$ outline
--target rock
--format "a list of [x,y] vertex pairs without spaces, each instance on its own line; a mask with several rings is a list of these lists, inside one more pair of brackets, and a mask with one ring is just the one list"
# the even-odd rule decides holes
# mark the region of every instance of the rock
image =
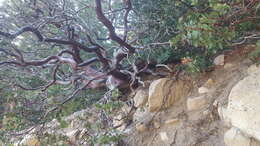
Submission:
[[160,136],[162,141],[167,142],[169,141],[169,138],[166,132],[160,132],[159,134]]
[[77,139],[78,134],[79,135],[81,131],[78,129],[69,131],[65,134],[69,139],[70,141],[75,142]]
[[258,140],[260,140],[260,113],[259,115],[260,107],[260,77],[260,73],[255,73],[246,77],[242,80],[237,83],[232,89],[230,93],[229,98],[227,110],[227,118],[230,119],[231,123],[233,126],[238,128],[244,133],[251,136]]
[[146,90],[138,90],[135,96],[134,97],[134,106],[136,107],[140,107],[146,104],[146,103],[148,99],[148,91]]
[[224,61],[225,56],[222,54],[218,56],[214,59],[214,64],[218,66],[223,66],[224,64],[225,59]]
[[234,65],[230,63],[226,63],[224,66],[224,69],[228,69],[233,67]]
[[170,119],[165,121],[165,124],[168,125],[176,125],[179,121],[179,119],[173,118],[175,119]]
[[187,110],[189,111],[202,109],[207,103],[208,102],[206,97],[204,96],[198,96],[200,97],[196,97],[188,98],[187,101]]
[[226,126],[231,127],[231,122],[229,118],[228,117],[227,109],[221,106],[219,106],[218,109],[218,114],[220,118],[224,123]]
[[122,131],[126,128],[125,127],[124,115],[120,114],[114,118],[113,121],[113,127],[119,127],[117,129],[121,131]]
[[215,82],[214,80],[210,78],[210,79],[207,80],[207,81],[203,86],[207,88],[210,88],[214,86]]
[[184,81],[178,80],[177,81],[169,79],[170,78],[161,78],[163,79],[159,79],[152,82],[149,88],[149,95],[148,100],[149,110],[150,112],[154,112],[164,108],[164,109],[169,107],[175,103],[183,97],[187,96],[191,87],[191,84],[185,83]]
[[86,137],[86,134],[88,131],[89,130],[84,128],[79,134],[79,139],[83,139],[84,137],[85,135]]
[[160,122],[156,121],[153,122],[153,127],[157,129],[159,129],[161,125],[160,126]]
[[133,117],[133,121],[136,122],[141,122],[150,121],[148,120],[152,119],[153,114],[149,112],[147,108],[138,108],[134,114]]
[[147,131],[148,129],[147,125],[143,123],[137,123],[136,126],[136,130],[141,133]]
[[242,134],[239,130],[235,128],[232,128],[226,132],[224,136],[224,141],[226,145],[227,146],[250,146],[250,139],[247,137],[246,137],[243,135]]
[[260,72],[260,67],[255,64],[253,65],[252,65],[247,69],[247,73],[250,75],[259,74]]
[[248,137],[244,135],[243,134],[239,129],[233,127],[225,133],[224,137],[224,141],[226,146],[260,146],[260,142]]
[[26,135],[20,143],[20,145],[29,146],[39,146],[40,145],[39,138],[38,140],[37,136],[33,135]]
[[207,88],[205,87],[201,87],[198,89],[198,93],[202,94],[210,92],[211,91]]
[[131,110],[131,106],[130,106],[125,103],[124,104],[121,109],[123,113],[127,115]]

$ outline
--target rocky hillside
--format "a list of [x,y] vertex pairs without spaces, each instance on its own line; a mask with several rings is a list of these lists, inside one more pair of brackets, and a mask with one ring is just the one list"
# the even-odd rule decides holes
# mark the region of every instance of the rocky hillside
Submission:
[[[171,75],[165,78],[158,78],[146,81],[144,87],[138,88],[134,93],[130,94],[128,98],[133,101],[133,105],[125,105],[118,111],[113,120],[113,127],[120,131],[124,135],[121,141],[116,145],[143,146],[256,146],[260,145],[260,119],[259,115],[260,107],[260,68],[247,58],[247,52],[256,46],[247,46],[240,49],[224,53],[216,57],[213,71],[202,73],[196,76],[191,76],[181,73],[178,77]],[[64,120],[71,124],[66,128],[57,129],[61,123],[55,120],[47,124],[45,129],[41,130],[45,133],[60,135],[68,138],[69,142],[58,141],[52,145],[60,145],[64,144],[75,145],[88,145],[84,140],[83,136],[91,132],[84,125],[87,123],[95,123],[97,116],[94,109],[87,109],[73,114]],[[39,145],[39,141],[35,134],[33,129],[28,135],[18,142],[16,140],[16,145]]]

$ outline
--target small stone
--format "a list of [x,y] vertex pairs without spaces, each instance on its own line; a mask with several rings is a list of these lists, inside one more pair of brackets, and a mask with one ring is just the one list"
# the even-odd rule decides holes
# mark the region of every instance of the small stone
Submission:
[[136,122],[142,122],[147,120],[145,119],[152,119],[153,113],[150,113],[147,108],[138,108],[135,112],[133,116],[133,121]]
[[206,97],[202,96],[198,97],[188,98],[187,101],[187,107],[188,111],[197,110],[198,110],[202,108],[207,104],[207,100]]
[[148,130],[147,126],[143,123],[137,123],[136,126],[136,130],[141,133],[147,131]]
[[210,90],[208,88],[204,87],[200,87],[198,90],[199,93],[202,94],[210,92]]
[[208,114],[209,116],[210,112],[209,110],[205,110],[204,112],[203,110],[203,115],[207,116]]
[[135,96],[134,97],[134,106],[136,107],[140,107],[146,104],[148,100],[148,91],[146,90],[138,90]]
[[75,128],[76,124],[76,123],[73,119],[70,124],[71,129],[72,128]]
[[161,140],[166,142],[169,141],[169,138],[166,132],[160,132],[160,134]]
[[228,63],[224,65],[224,69],[228,69],[233,67],[234,65],[230,63]]
[[160,122],[156,121],[154,121],[153,124],[154,128],[159,129],[160,127]]
[[179,121],[179,119],[175,119],[177,118],[173,119],[170,119],[166,121],[165,120],[165,124],[170,125],[176,125]]
[[113,121],[113,127],[119,127],[117,128],[119,131],[123,131],[125,129],[125,125],[124,116],[121,114],[120,114],[114,118]]
[[34,135],[26,135],[20,143],[20,145],[29,146],[39,146],[40,144],[39,139]]
[[218,56],[214,59],[214,64],[219,66],[223,66],[224,64],[225,59],[224,61],[225,56],[223,54]]
[[215,82],[214,80],[210,78],[211,79],[208,79],[206,83],[205,82],[204,87],[210,88],[214,86]]
[[233,127],[234,128],[232,128],[225,133],[224,137],[224,141],[226,145],[227,146],[251,146],[250,142],[250,138],[246,137],[237,129]]
[[73,142],[75,142],[77,139],[77,137],[80,132],[80,130],[76,129],[77,130],[68,131],[66,134],[67,137]]

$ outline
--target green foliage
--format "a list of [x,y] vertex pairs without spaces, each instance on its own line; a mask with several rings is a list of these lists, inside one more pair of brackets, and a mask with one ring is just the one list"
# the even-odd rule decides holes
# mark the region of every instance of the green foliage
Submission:
[[259,65],[260,63],[260,41],[257,41],[256,45],[256,49],[248,54],[249,58],[255,62]]
[[[243,9],[243,1],[240,0],[234,1],[204,0],[179,0],[175,1],[165,0],[160,1],[150,0],[149,2],[140,0],[142,1],[134,1],[135,8],[141,15],[139,19],[143,20],[142,23],[147,21],[148,25],[140,25],[145,26],[149,30],[143,33],[143,37],[139,42],[141,43],[170,42],[172,46],[157,46],[159,45],[149,47],[149,51],[143,51],[146,52],[150,52],[150,57],[160,63],[167,63],[168,61],[179,60],[186,57],[191,58],[193,62],[184,65],[188,72],[198,72],[206,68],[211,66],[213,56],[218,53],[226,49],[230,49],[232,42],[246,34],[246,32],[252,31],[256,31],[256,28],[259,24],[260,20],[256,18],[251,21],[252,13],[259,15],[259,4],[258,4],[238,15],[236,9]],[[197,52],[195,50],[203,50]],[[138,28],[143,30],[145,28]]]
[[212,64],[211,60],[204,56],[192,56],[191,61],[186,64],[183,65],[183,69],[187,71],[189,73],[198,73],[198,72],[207,70]]

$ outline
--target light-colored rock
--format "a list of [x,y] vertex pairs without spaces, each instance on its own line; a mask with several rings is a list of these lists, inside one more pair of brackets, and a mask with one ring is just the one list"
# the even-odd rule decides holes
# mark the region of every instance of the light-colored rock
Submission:
[[134,97],[134,106],[136,107],[140,107],[144,105],[145,105],[148,100],[148,90],[141,89],[140,91],[139,89]]
[[162,141],[167,142],[169,141],[169,138],[166,132],[160,132],[159,134]]
[[137,123],[136,126],[136,130],[141,133],[147,131],[148,129],[147,125],[143,123]]
[[225,133],[224,137],[224,141],[226,146],[250,146],[250,138],[249,138],[245,136],[237,129],[233,127],[234,128],[232,128]]
[[198,93],[202,94],[210,92],[210,90],[206,87],[201,87],[198,89]]
[[165,124],[168,125],[176,125],[179,121],[179,119],[175,118],[174,119],[170,119],[165,121]]
[[135,112],[133,116],[133,121],[136,122],[145,122],[150,120],[151,118],[152,120],[153,113],[150,113],[147,108],[138,108]]
[[250,138],[244,135],[239,129],[233,127],[225,133],[224,137],[224,141],[226,146],[260,146],[260,142],[252,138]]
[[229,118],[228,117],[227,109],[221,106],[219,106],[218,109],[218,114],[220,118],[224,123],[226,126],[231,127],[231,122]]
[[210,80],[209,78],[203,86],[207,88],[211,88],[215,85],[215,81],[214,80],[210,78]]
[[128,114],[131,110],[131,106],[130,106],[125,103],[124,104],[121,109],[124,114]]
[[156,121],[153,122],[153,127],[157,129],[160,128],[161,124],[160,126],[160,122]]
[[233,126],[238,128],[244,133],[251,136],[258,140],[260,140],[260,113],[259,115],[260,109],[260,74],[255,73],[246,77],[242,80],[237,83],[230,92],[228,105],[227,110],[228,119],[230,119],[231,123]]
[[222,54],[218,56],[214,59],[214,64],[219,66],[223,66],[225,62],[225,56]]
[[260,66],[258,66],[255,64],[253,65],[252,65],[247,69],[247,73],[250,75],[252,75],[259,74],[260,72]]
[[114,118],[113,121],[113,127],[119,127],[117,129],[121,131],[123,131],[125,128],[125,123],[124,118],[125,120],[124,115],[120,114]]
[[79,139],[83,139],[84,137],[88,131],[89,130],[84,128],[79,134]]
[[70,141],[75,142],[77,139],[78,134],[79,135],[81,131],[77,129],[75,130],[73,130],[66,132],[65,136],[66,135],[69,139]]
[[224,66],[224,69],[228,69],[233,67],[234,65],[230,63],[226,63]]
[[179,80],[175,81],[168,78],[163,78],[152,82],[149,88],[149,95],[148,99],[149,109],[150,112],[154,112],[169,107],[175,103],[183,97],[187,96],[191,87],[191,84],[189,84],[183,81]]
[[208,102],[206,97],[204,96],[201,96],[197,97],[191,97],[187,99],[187,110],[189,111],[202,109],[207,103]]
[[40,145],[39,138],[38,140],[37,136],[33,135],[26,135],[20,143],[20,145],[29,146],[39,146]]

